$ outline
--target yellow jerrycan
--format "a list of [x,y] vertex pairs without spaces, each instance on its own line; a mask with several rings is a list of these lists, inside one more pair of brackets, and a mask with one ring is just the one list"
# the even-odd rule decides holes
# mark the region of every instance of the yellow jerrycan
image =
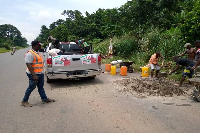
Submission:
[[149,67],[142,67],[142,77],[148,77],[149,75]]
[[111,66],[111,75],[116,75],[116,66]]

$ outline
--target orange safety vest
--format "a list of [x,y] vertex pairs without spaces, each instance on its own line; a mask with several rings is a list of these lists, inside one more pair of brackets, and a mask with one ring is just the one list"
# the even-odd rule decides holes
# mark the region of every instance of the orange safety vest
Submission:
[[[33,54],[34,59],[32,63],[32,65],[34,72],[39,73],[41,73],[43,69],[43,61],[42,56],[40,53],[39,55],[35,52],[32,50],[30,50],[26,53],[31,52],[32,56]],[[28,67],[27,70],[29,71]]]

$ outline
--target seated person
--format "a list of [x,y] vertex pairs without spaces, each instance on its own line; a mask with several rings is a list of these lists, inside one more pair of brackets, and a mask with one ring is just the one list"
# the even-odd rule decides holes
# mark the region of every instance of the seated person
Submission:
[[59,55],[63,55],[65,53],[65,49],[61,49],[60,52],[56,53]]
[[49,50],[49,54],[52,56],[58,55],[59,52],[60,54],[60,50],[58,49],[52,48],[54,49]]
[[88,54],[88,53],[90,49],[90,45],[85,42],[83,42],[84,52],[84,54]]
[[88,53],[90,49],[90,45],[87,43],[86,43],[84,39],[80,40],[75,39],[75,43],[79,45],[79,47],[83,48],[82,49],[82,53],[87,54],[88,54]]
[[58,55],[59,51],[60,53],[59,45],[60,47],[59,42],[59,40],[55,40],[54,44],[52,44],[53,47],[50,51],[49,49],[49,54],[53,56]]

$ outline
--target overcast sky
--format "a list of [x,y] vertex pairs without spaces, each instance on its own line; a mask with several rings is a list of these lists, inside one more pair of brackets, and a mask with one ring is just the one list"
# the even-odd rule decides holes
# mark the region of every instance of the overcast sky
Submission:
[[0,25],[5,24],[10,24],[14,26],[20,31],[21,31],[23,37],[27,38],[29,45],[32,40],[33,40],[39,35],[41,26],[46,25],[49,29],[49,25],[59,19],[64,19],[65,21],[65,16],[61,15],[64,9],[65,10],[77,10],[81,11],[84,15],[87,10],[90,14],[94,12],[100,8],[108,9],[116,8],[114,7],[119,7],[127,2],[127,0],[0,0]]

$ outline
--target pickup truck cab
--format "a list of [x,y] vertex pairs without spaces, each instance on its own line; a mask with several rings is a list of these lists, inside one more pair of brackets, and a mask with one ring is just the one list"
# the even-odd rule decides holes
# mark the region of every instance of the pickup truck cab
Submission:
[[89,77],[94,79],[96,76],[97,75],[101,74],[101,58],[98,54],[94,53],[85,54],[81,54],[81,48],[74,42],[60,42],[59,50],[60,48],[60,50],[64,49],[66,51],[61,55],[55,55],[53,56],[49,54],[49,50],[51,50],[53,46],[50,43],[48,48],[47,46],[46,52],[44,54],[44,71],[47,81],[47,83],[51,82],[54,79],[71,79],[76,78]]

